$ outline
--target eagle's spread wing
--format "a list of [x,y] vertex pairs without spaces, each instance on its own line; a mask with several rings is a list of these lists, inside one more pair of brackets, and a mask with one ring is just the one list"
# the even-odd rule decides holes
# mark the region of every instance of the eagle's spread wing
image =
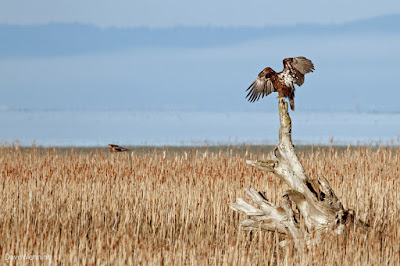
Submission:
[[257,101],[261,97],[263,97],[271,93],[276,91],[270,78],[266,78],[266,76],[259,76],[249,87],[246,91],[250,90],[246,97],[251,102]]
[[313,72],[314,68],[312,61],[304,57],[297,57],[293,58],[288,58],[291,65],[295,80],[295,83],[299,86],[301,86],[304,82],[304,75],[308,73]]

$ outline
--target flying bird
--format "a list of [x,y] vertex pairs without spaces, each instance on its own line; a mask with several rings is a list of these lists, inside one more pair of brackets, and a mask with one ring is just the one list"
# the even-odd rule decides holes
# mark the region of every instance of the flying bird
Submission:
[[107,149],[111,152],[122,152],[129,151],[129,150],[123,147],[113,144],[108,144],[109,148]]
[[249,87],[246,91],[250,90],[246,97],[251,102],[257,101],[271,93],[277,91],[279,98],[287,97],[289,100],[291,109],[295,110],[294,101],[294,95],[295,89],[294,84],[301,86],[304,82],[305,74],[313,72],[314,68],[312,61],[304,57],[296,57],[292,58],[287,58],[283,60],[284,68],[282,72],[276,73],[272,68],[268,67],[261,71],[256,79]]

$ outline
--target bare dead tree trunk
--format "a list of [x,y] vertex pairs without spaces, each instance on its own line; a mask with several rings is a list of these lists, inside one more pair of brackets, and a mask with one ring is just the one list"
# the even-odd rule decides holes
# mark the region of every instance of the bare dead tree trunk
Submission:
[[[279,141],[270,160],[262,161],[258,161],[249,160],[245,162],[250,165],[259,169],[272,173],[288,184],[292,188],[282,195],[281,202],[281,207],[274,204],[266,199],[263,193],[255,191],[253,188],[245,189],[246,194],[255,207],[241,198],[238,198],[236,203],[230,205],[233,210],[247,214],[250,218],[241,222],[241,228],[245,230],[254,230],[263,229],[277,232],[292,236],[296,240],[305,239],[309,240],[312,235],[317,235],[321,232],[332,230],[340,235],[348,225],[354,224],[354,214],[353,210],[346,210],[334,193],[326,179],[320,177],[316,180],[310,180],[306,175],[303,167],[295,152],[291,137],[291,120],[288,111],[288,104],[281,97],[278,104],[280,121]],[[279,150],[280,158],[276,154]]]

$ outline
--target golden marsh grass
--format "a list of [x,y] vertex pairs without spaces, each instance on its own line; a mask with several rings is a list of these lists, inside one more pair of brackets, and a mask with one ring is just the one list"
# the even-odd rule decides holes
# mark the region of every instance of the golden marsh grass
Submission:
[[[350,229],[346,237],[327,234],[322,243],[307,249],[295,249],[292,243],[282,248],[278,244],[282,237],[273,232],[248,232],[239,230],[239,223],[246,215],[234,213],[228,206],[239,197],[244,197],[244,188],[252,187],[266,192],[266,197],[279,204],[280,196],[288,187],[271,174],[260,171],[244,164],[246,159],[267,157],[270,147],[258,148],[253,147],[165,149],[134,150],[130,153],[112,154],[100,149],[86,150],[24,148],[2,147],[0,151],[1,200],[0,225],[0,256],[3,263],[31,264],[30,260],[20,260],[11,256],[32,255],[51,256],[51,264],[140,265],[202,265],[206,264],[229,265],[399,265],[400,259],[400,148],[372,148],[368,147],[300,149],[299,156],[309,177],[325,176],[346,208],[354,209],[358,217],[369,222],[371,229],[367,235]],[[47,264],[47,260],[33,260],[34,264]]]

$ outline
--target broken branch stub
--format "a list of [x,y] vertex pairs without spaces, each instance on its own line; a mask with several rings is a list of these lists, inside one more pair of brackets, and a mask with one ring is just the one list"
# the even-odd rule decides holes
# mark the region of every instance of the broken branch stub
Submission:
[[[241,228],[245,230],[256,230],[261,229],[275,231],[292,236],[296,241],[312,235],[312,232],[321,232],[327,230],[332,230],[340,234],[346,226],[354,223],[354,212],[351,210],[346,210],[334,193],[327,180],[322,177],[316,180],[310,180],[306,175],[303,167],[299,159],[296,154],[291,137],[291,119],[288,112],[288,104],[281,97],[278,104],[280,121],[279,141],[270,160],[262,161],[247,160],[246,163],[261,170],[267,171],[272,173],[289,185],[292,189],[285,192],[281,199],[282,207],[277,206],[266,199],[263,195],[252,188],[245,190],[249,201],[258,206],[255,207],[243,199],[239,198],[231,207],[234,211],[245,213],[250,218],[241,222]],[[293,203],[299,212],[295,212],[292,207]],[[280,158],[276,155],[279,150]]]

